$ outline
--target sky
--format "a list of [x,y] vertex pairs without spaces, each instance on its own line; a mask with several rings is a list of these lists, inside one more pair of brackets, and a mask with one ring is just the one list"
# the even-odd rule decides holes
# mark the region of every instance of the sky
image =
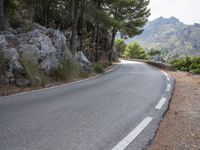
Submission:
[[200,0],[150,0],[150,4],[149,6],[151,10],[151,15],[149,18],[150,21],[162,16],[166,18],[173,16],[179,19],[180,21],[186,23],[184,24],[189,24],[200,23]]

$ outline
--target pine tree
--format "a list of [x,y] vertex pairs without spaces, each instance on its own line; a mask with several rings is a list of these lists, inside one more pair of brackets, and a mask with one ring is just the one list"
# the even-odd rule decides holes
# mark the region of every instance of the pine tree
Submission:
[[114,44],[114,40],[116,35],[118,31],[125,36],[132,37],[141,33],[142,33],[143,29],[142,29],[145,24],[148,20],[149,14],[150,16],[150,11],[147,7],[149,3],[149,0],[114,0],[114,1],[110,7],[109,11],[113,14],[112,15],[116,21],[116,23],[112,30],[112,38],[111,49],[113,48]]
[[3,29],[5,24],[5,20],[4,11],[4,0],[0,0],[0,29]]

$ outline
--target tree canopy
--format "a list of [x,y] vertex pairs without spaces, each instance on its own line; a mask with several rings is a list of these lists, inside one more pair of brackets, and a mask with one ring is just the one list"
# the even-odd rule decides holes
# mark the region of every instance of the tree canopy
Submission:
[[147,59],[148,57],[146,52],[145,52],[144,48],[140,46],[137,42],[132,42],[134,43],[131,43],[126,47],[125,52],[124,51],[126,57],[128,58],[135,59]]
[[92,61],[99,61],[99,60],[103,53],[108,55],[112,54],[116,34],[119,32],[124,36],[131,37],[141,33],[143,31],[143,27],[147,21],[150,14],[150,10],[148,8],[149,0],[0,0],[0,22],[1,26],[10,26],[14,28],[17,28],[26,24],[31,25],[29,24],[36,23],[51,28],[57,29],[70,32],[70,46],[72,53],[79,51],[84,51],[90,59]]

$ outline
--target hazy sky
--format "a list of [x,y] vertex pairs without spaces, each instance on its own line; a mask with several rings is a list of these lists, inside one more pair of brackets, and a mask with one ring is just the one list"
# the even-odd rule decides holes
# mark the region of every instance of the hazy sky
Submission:
[[161,16],[166,17],[164,18],[174,16],[178,18],[178,19],[186,24],[189,24],[200,23],[200,0],[150,0],[150,6],[149,6],[151,9],[151,15],[149,19],[150,20],[152,20]]

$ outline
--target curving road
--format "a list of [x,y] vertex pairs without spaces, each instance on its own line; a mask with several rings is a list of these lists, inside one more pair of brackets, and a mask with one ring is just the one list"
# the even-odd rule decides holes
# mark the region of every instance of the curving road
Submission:
[[49,89],[0,98],[0,150],[105,150],[142,149],[146,148],[150,141],[153,137],[164,112],[166,111],[173,88],[173,79],[169,76],[154,68],[143,63],[126,61],[122,61],[121,65],[115,70],[97,78],[86,81]]

